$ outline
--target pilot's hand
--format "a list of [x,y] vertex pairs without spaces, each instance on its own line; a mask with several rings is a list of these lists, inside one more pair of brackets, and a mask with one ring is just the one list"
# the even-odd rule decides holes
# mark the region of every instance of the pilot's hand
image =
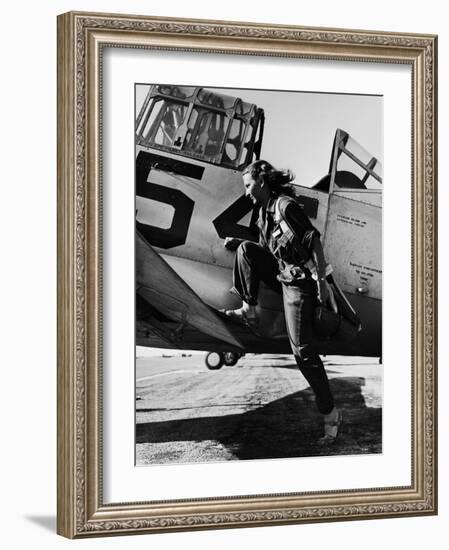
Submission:
[[320,303],[325,304],[328,300],[330,296],[329,292],[328,283],[323,279],[319,279],[317,282],[317,286],[318,300]]
[[228,237],[226,237],[224,241],[224,247],[229,250],[233,251],[237,250],[238,246],[241,244],[242,240],[238,238]]

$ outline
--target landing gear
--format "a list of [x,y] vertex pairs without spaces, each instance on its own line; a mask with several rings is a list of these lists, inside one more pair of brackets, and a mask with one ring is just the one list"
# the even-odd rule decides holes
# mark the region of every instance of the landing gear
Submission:
[[234,352],[227,352],[225,353],[224,354],[224,364],[227,366],[232,366],[236,365],[241,356],[241,354]]
[[218,370],[223,366],[224,362],[224,353],[216,352],[210,352],[206,355],[205,360],[206,367],[210,370]]
[[205,357],[205,361],[206,367],[210,370],[219,370],[224,365],[228,366],[232,366],[236,365],[239,360],[244,354],[233,352],[209,352]]

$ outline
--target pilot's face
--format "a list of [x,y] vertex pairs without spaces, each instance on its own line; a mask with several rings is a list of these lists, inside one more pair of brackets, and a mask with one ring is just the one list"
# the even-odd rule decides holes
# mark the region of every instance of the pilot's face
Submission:
[[255,179],[250,173],[243,174],[243,180],[245,191],[245,195],[251,199],[254,204],[262,204],[264,197],[264,186],[262,178]]

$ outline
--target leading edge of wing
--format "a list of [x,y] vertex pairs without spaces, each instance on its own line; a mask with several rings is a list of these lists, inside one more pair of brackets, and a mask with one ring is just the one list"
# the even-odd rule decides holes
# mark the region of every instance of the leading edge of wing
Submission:
[[201,332],[239,348],[243,348],[242,344],[236,339],[223,322],[201,299],[173,269],[153,248],[137,230],[136,232],[136,291],[144,300],[168,318],[185,325],[193,326]]

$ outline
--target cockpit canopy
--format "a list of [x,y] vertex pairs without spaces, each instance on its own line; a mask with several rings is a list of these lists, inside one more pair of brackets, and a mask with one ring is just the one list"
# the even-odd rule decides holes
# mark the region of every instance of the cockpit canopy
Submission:
[[245,102],[239,98],[216,93],[205,88],[185,87],[170,85],[152,85],[145,99],[136,121],[136,143],[140,145],[198,159],[206,162],[231,168],[240,169],[259,158],[263,131],[264,111],[253,104]]
[[331,193],[338,189],[378,192],[382,192],[382,163],[367,151],[354,139],[346,132],[341,129],[337,129],[335,134],[328,174],[321,179],[314,187],[314,189]]

